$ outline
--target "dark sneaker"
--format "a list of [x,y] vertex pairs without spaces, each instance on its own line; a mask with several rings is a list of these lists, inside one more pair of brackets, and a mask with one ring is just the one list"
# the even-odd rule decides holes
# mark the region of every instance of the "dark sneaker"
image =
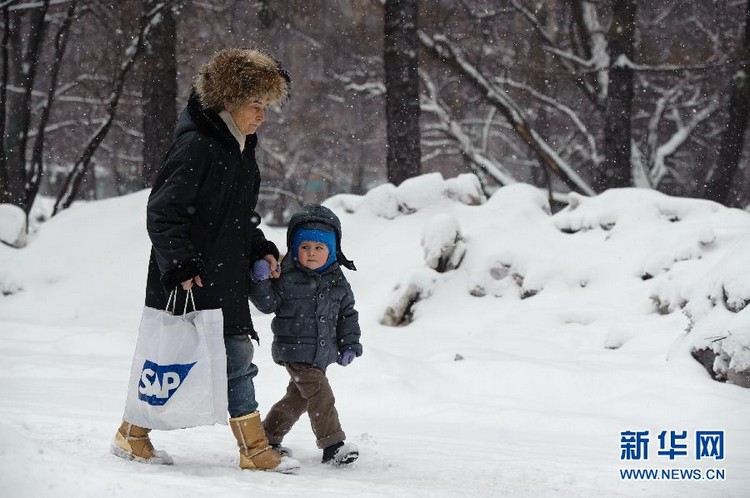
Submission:
[[322,463],[326,463],[333,466],[343,466],[348,465],[357,460],[359,455],[358,448],[355,444],[340,442],[324,449]]

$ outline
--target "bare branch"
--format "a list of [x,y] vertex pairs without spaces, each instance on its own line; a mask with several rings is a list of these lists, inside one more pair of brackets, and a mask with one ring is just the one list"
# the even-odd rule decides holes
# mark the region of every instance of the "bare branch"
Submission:
[[69,4],[64,21],[56,33],[54,43],[54,52],[48,90],[46,99],[37,128],[37,133],[32,150],[31,169],[31,174],[25,186],[25,198],[23,208],[27,215],[29,214],[39,189],[43,172],[44,131],[49,118],[63,56],[66,49],[69,29],[76,9],[77,0],[72,0]]
[[666,158],[672,155],[686,142],[693,130],[718,109],[718,101],[714,100],[698,112],[693,115],[689,121],[677,129],[673,135],[663,144],[657,148],[654,158],[654,163],[650,173],[650,177],[652,185],[657,186],[668,172],[666,165]]
[[466,77],[473,86],[490,102],[495,105],[513,127],[517,134],[535,153],[543,166],[549,169],[571,190],[589,195],[594,195],[594,189],[577,174],[528,124],[521,110],[509,97],[506,93],[499,90],[492,85],[464,55],[462,51],[443,35],[436,35],[432,38],[421,30],[419,34],[420,40],[432,53]]
[[[11,11],[17,11],[37,9],[43,7],[48,6],[52,6],[61,4],[66,3],[71,0],[52,0],[48,1],[27,2],[22,4],[12,5],[12,4],[17,2],[12,1],[4,2],[5,4],[9,5],[8,10]],[[0,2],[0,9],[5,8],[5,6]]]
[[485,151],[481,151],[473,145],[471,139],[439,101],[435,84],[423,70],[419,72],[427,90],[427,95],[420,104],[423,111],[434,114],[438,118],[440,128],[460,145],[460,150],[463,156],[467,158],[475,171],[480,170],[483,174],[488,175],[501,185],[506,185],[518,182],[511,173],[502,165],[488,156]]
[[585,138],[589,146],[589,156],[594,164],[598,166],[603,161],[603,157],[597,152],[596,140],[592,133],[591,133],[575,111],[568,106],[548,96],[525,84],[517,82],[507,78],[495,78],[496,82],[524,90],[534,97],[567,116]]
[[99,146],[106,136],[112,123],[125,83],[126,77],[141,52],[150,31],[160,21],[159,16],[162,10],[171,6],[175,0],[167,0],[160,2],[156,2],[154,7],[141,17],[141,26],[137,35],[125,51],[125,57],[121,63],[119,72],[115,81],[114,87],[110,94],[106,120],[99,128],[90,139],[83,152],[74,165],[63,186],[54,206],[53,215],[70,206],[74,200],[81,182],[87,170],[93,156]]

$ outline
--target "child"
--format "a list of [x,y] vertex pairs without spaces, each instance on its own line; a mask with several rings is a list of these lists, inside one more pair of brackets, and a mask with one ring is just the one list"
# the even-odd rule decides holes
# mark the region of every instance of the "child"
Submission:
[[289,452],[280,445],[284,437],[303,413],[307,410],[319,449],[323,449],[322,462],[337,466],[350,464],[358,458],[358,450],[355,444],[345,444],[345,435],[340,425],[333,393],[325,372],[328,365],[335,362],[345,367],[362,353],[357,312],[354,308],[354,298],[351,288],[342,271],[341,266],[356,270],[353,262],[346,259],[341,251],[341,224],[335,214],[323,206],[308,204],[291,218],[287,234],[288,251],[281,264],[281,276],[277,279],[269,280],[270,268],[267,260],[257,260],[253,266],[250,298],[257,308],[264,313],[276,312],[272,324],[273,335],[272,355],[275,362],[285,366],[291,378],[285,396],[270,409],[263,423],[269,442],[274,449]]

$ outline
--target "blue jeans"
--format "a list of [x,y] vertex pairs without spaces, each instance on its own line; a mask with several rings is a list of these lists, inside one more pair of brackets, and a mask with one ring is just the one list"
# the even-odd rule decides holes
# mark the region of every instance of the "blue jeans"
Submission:
[[254,412],[259,408],[255,398],[255,390],[253,380],[258,372],[258,368],[253,362],[254,348],[250,337],[246,335],[224,336],[227,360],[228,398],[228,410],[231,418],[237,418]]

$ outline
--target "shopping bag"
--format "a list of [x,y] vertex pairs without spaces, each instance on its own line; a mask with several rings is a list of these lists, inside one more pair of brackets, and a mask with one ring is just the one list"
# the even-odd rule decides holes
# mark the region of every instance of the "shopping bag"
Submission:
[[192,292],[188,291],[185,307],[182,314],[173,315],[174,307],[171,311],[144,307],[132,367],[124,416],[124,420],[138,426],[154,429],[167,430],[219,423],[227,425],[227,388],[226,355],[223,336],[223,317],[220,309],[203,310],[187,312],[188,297],[192,301]]

